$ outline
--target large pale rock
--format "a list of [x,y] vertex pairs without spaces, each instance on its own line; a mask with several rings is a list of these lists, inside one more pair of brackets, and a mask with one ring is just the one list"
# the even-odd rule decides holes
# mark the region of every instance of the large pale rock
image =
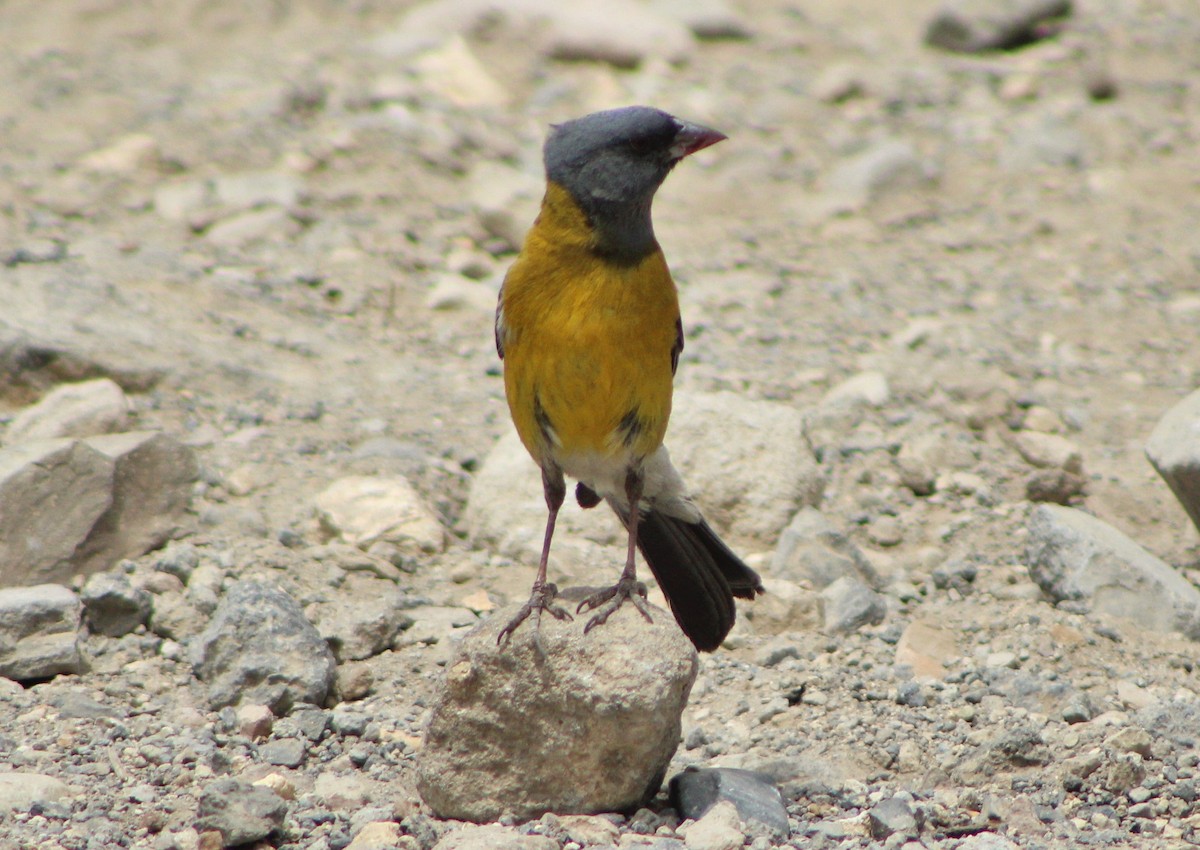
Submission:
[[377,542],[389,543],[410,554],[440,551],[444,542],[444,531],[439,521],[409,482],[402,477],[349,476],[333,483],[316,497],[316,508],[322,524],[344,541],[365,550]]
[[564,3],[551,0],[433,0],[413,6],[401,20],[397,29],[376,40],[376,48],[390,56],[412,54],[453,34],[477,33],[482,27],[525,44],[532,52],[559,59],[602,61],[627,68],[655,56],[678,62],[694,50],[695,40],[685,24],[634,0],[609,0],[605,3]]
[[79,547],[100,518],[112,505],[113,464],[109,458],[86,444],[66,439],[28,442],[0,449],[0,586],[35,584],[50,581],[67,581],[76,570],[73,560]]
[[106,571],[122,558],[138,556],[162,544],[182,528],[198,466],[192,451],[165,433],[133,432],[89,437],[79,441],[62,439],[28,442],[0,449],[0,585],[30,584],[49,581],[66,581],[75,575]]
[[1145,449],[1147,457],[1156,470],[1168,484],[1195,524],[1200,530],[1200,390],[1190,394],[1176,405],[1159,421],[1151,435]]
[[[680,718],[697,671],[697,653],[666,610],[652,608],[652,624],[627,602],[608,621],[584,635],[585,615],[566,623],[545,614],[537,638],[530,622],[522,623],[505,646],[497,646],[497,635],[516,613],[518,605],[499,609],[464,639],[450,665],[432,714],[418,764],[418,788],[426,803],[441,817],[483,822],[509,811],[522,820],[546,813],[583,814],[630,810],[656,793],[680,738]],[[564,597],[563,606],[572,607],[576,600]]]
[[774,542],[799,507],[817,505],[824,490],[824,478],[803,437],[803,415],[798,409],[776,402],[751,400],[733,393],[680,393],[676,394],[666,442],[692,494],[714,527],[727,530],[734,539],[742,538],[763,543]]
[[277,715],[285,714],[297,703],[323,704],[333,681],[335,663],[332,653],[313,625],[307,620],[297,602],[276,586],[251,581],[240,581],[233,584],[222,599],[207,629],[195,638],[191,647],[192,661],[197,677],[207,683],[210,704],[215,708],[246,703],[267,705]]
[[824,588],[839,578],[848,577],[854,578],[874,588],[882,587],[882,582],[877,572],[854,542],[834,526],[816,508],[806,507],[798,512],[781,535],[772,562],[770,574],[777,577],[808,580],[817,589]]
[[28,812],[36,805],[43,805],[63,799],[72,795],[72,789],[65,783],[55,777],[35,773],[0,771],[0,812]]
[[82,608],[78,597],[69,589],[59,585],[48,584],[30,587],[0,589],[0,676],[18,681],[47,678],[61,673],[78,673],[84,666],[77,640]]
[[86,574],[107,570],[123,558],[136,557],[161,546],[184,529],[193,485],[199,473],[199,465],[193,450],[167,433],[139,431],[91,437],[85,443],[112,461],[114,471],[110,506],[90,531],[87,539],[72,559],[74,571]]
[[83,437],[114,432],[123,429],[128,421],[131,405],[119,385],[107,378],[99,378],[93,380],[60,385],[46,394],[38,403],[24,409],[15,416],[4,436],[4,442],[10,445],[23,442],[64,437]]
[[1028,525],[1029,537],[1026,555],[1030,576],[1052,600],[1084,600],[1092,611],[1129,619],[1146,629],[1160,632],[1178,630],[1193,639],[1200,639],[1200,592],[1168,564],[1148,552],[1118,530],[1082,511],[1046,503],[1033,510]]

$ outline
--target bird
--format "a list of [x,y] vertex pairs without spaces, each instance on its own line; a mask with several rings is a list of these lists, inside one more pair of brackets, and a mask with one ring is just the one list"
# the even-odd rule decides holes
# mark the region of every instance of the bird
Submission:
[[500,288],[495,318],[495,344],[502,363],[505,393],[516,432],[540,469],[547,511],[542,551],[529,599],[496,637],[505,645],[518,627],[530,617],[536,638],[543,611],[563,621],[574,618],[556,602],[558,588],[547,580],[549,554],[557,517],[566,495],[566,475],[577,481],[575,497],[585,510],[607,501],[627,530],[626,562],[616,583],[583,599],[574,613],[592,613],[584,632],[602,624],[626,601],[652,622],[644,585],[637,579],[635,551],[640,550],[680,627],[698,650],[711,652],[721,645],[736,619],[734,597],[752,599],[764,590],[760,578],[713,532],[687,490],[664,444],[672,404],[673,380],[685,342],[676,286],[652,226],[651,207],[655,194],[676,163],[727,138],[723,133],[643,105],[595,112],[551,127],[543,147],[546,187],[540,210]]

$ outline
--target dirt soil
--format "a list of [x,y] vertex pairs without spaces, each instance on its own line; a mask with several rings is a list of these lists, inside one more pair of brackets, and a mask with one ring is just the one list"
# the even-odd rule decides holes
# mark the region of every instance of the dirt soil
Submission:
[[[652,55],[633,67],[556,59],[502,25],[476,27],[464,41],[479,60],[457,93],[434,63],[419,64],[379,47],[412,3],[31,1],[0,7],[0,328],[76,353],[114,376],[158,376],[149,390],[127,380],[139,425],[171,431],[198,449],[205,472],[196,494],[194,544],[235,576],[303,569],[294,541],[321,542],[312,497],[349,474],[406,474],[452,532],[445,552],[422,559],[400,581],[412,597],[452,606],[482,588],[496,601],[519,599],[533,571],[468,543],[462,517],[473,473],[508,425],[489,312],[513,246],[479,214],[479,197],[500,193],[484,165],[502,163],[537,185],[541,141],[549,122],[638,101],[724,130],[730,139],[677,168],[656,200],[656,229],[679,285],[688,342],[676,382],[681,391],[725,390],[817,412],[828,390],[865,371],[886,377],[887,397],[845,419],[816,416],[809,434],[827,479],[821,513],[858,543],[894,592],[885,623],[848,635],[792,633],[789,652],[743,623],[729,647],[704,659],[677,762],[769,768],[784,782],[799,846],[866,846],[873,838],[816,824],[848,819],[901,791],[923,812],[925,846],[949,846],[990,829],[1023,846],[1173,846],[1200,840],[1197,793],[1171,795],[1198,765],[1194,739],[1146,720],[1148,705],[1200,701],[1195,644],[1043,601],[1022,564],[1030,466],[1010,439],[1031,413],[1081,450],[1083,491],[1058,494],[1115,526],[1194,580],[1200,579],[1200,538],[1142,452],[1162,413],[1200,384],[1200,51],[1200,15],[1183,0],[1081,2],[1061,33],[1013,52],[953,55],[921,43],[936,2],[737,3],[748,37],[694,41],[673,61]],[[111,727],[49,709],[56,688],[81,687],[134,718],[153,715],[184,738],[216,724],[183,661],[162,654],[160,637],[142,632],[120,642],[94,638],[95,672],[11,695],[0,738],[37,756],[19,763],[86,787],[67,814],[0,816],[0,845],[18,847],[187,847],[199,788],[214,774],[184,759],[168,785],[154,785],[137,740],[107,740]],[[372,660],[375,687],[361,709],[384,727],[388,758],[365,801],[388,809],[424,846],[450,826],[428,820],[412,790],[411,762],[447,644],[398,648]],[[897,636],[917,618],[950,627],[964,660],[911,700],[892,674]],[[1064,785],[1061,767],[1129,724],[1151,734],[1134,796],[1117,781]],[[934,494],[914,495],[896,472],[899,448],[930,432],[967,451],[946,461],[970,480]],[[300,804],[272,845],[342,848],[351,835],[349,806],[322,819]],[[986,762],[1017,729],[1040,735],[1036,757]],[[1074,726],[1051,696],[1064,690],[1092,704],[1092,720]],[[937,568],[960,560],[979,568],[970,586],[932,580]],[[776,539],[730,540],[766,573]],[[215,772],[254,765],[253,747],[233,744]],[[35,400],[11,387],[0,416]],[[311,781],[327,767],[313,762],[296,772]]]

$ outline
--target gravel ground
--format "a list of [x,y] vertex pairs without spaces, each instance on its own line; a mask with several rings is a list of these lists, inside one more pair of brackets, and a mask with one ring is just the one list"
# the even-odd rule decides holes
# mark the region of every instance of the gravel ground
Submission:
[[[183,539],[104,572],[151,599],[136,628],[107,637],[93,615],[79,637],[86,670],[0,686],[0,847],[197,849],[244,841],[297,849],[469,847],[471,829],[432,817],[416,795],[413,762],[452,643],[492,608],[526,593],[541,519],[528,511],[499,544],[480,530],[499,498],[471,489],[509,425],[490,329],[495,292],[540,196],[540,143],[548,123],[621,103],[644,102],[721,129],[731,138],[678,168],[657,197],[657,231],[680,287],[687,343],[676,384],[682,398],[743,399],[750,432],[792,414],[820,485],[781,499],[749,491],[701,503],[768,582],[720,652],[703,657],[672,766],[748,767],[771,775],[787,799],[789,838],[737,832],[750,847],[1176,847],[1200,842],[1197,648],[1148,597],[1056,599],[1032,569],[1036,503],[1066,503],[1114,526],[1193,585],[1200,579],[1200,537],[1142,451],[1158,419],[1200,384],[1195,328],[1200,312],[1200,19],[1188,2],[1089,2],[1012,51],[953,52],[924,44],[936,2],[628,4],[601,13],[529,0],[493,14],[484,2],[246,4],[176,0],[148,5],[100,1],[7,4],[0,18],[0,339],[55,353],[57,368],[28,356],[0,376],[0,438],[51,384],[103,374],[125,391],[129,427],[166,431],[195,452],[200,468]],[[331,691],[320,707],[256,693],[239,708],[216,701],[196,655],[221,600],[244,580],[280,586],[331,647]],[[488,847],[705,847],[725,833],[687,830],[663,797],[627,816],[503,823],[471,840]],[[559,581],[601,583],[622,559],[614,520],[574,511],[556,550]],[[331,484],[389,479],[386,503],[411,509],[412,525],[382,543],[339,511]],[[789,557],[784,527],[804,503],[819,510],[826,536],[791,524],[791,542],[821,540],[854,574],[840,584],[814,573],[811,547]],[[717,478],[728,457],[691,457],[693,481]],[[687,430],[723,446],[733,434],[716,418]]]

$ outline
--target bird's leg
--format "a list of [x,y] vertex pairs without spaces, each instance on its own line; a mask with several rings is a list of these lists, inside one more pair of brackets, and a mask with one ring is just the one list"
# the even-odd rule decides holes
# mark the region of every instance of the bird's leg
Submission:
[[645,601],[647,593],[645,585],[636,579],[637,532],[639,519],[639,502],[643,491],[644,477],[643,470],[639,467],[630,469],[626,476],[625,489],[629,505],[627,524],[628,532],[628,544],[626,564],[616,584],[588,597],[578,607],[576,613],[599,609],[585,627],[584,632],[604,623],[612,613],[618,609],[625,600],[630,600],[648,622],[653,622]]
[[497,638],[497,645],[505,645],[517,627],[532,615],[535,643],[538,639],[541,611],[547,611],[558,620],[571,620],[571,616],[563,607],[552,604],[558,592],[556,584],[546,582],[549,553],[557,516],[565,497],[565,484],[562,471],[555,466],[544,466],[542,474],[545,498],[548,510],[543,546],[538,568],[529,599],[512,619],[500,632]]

